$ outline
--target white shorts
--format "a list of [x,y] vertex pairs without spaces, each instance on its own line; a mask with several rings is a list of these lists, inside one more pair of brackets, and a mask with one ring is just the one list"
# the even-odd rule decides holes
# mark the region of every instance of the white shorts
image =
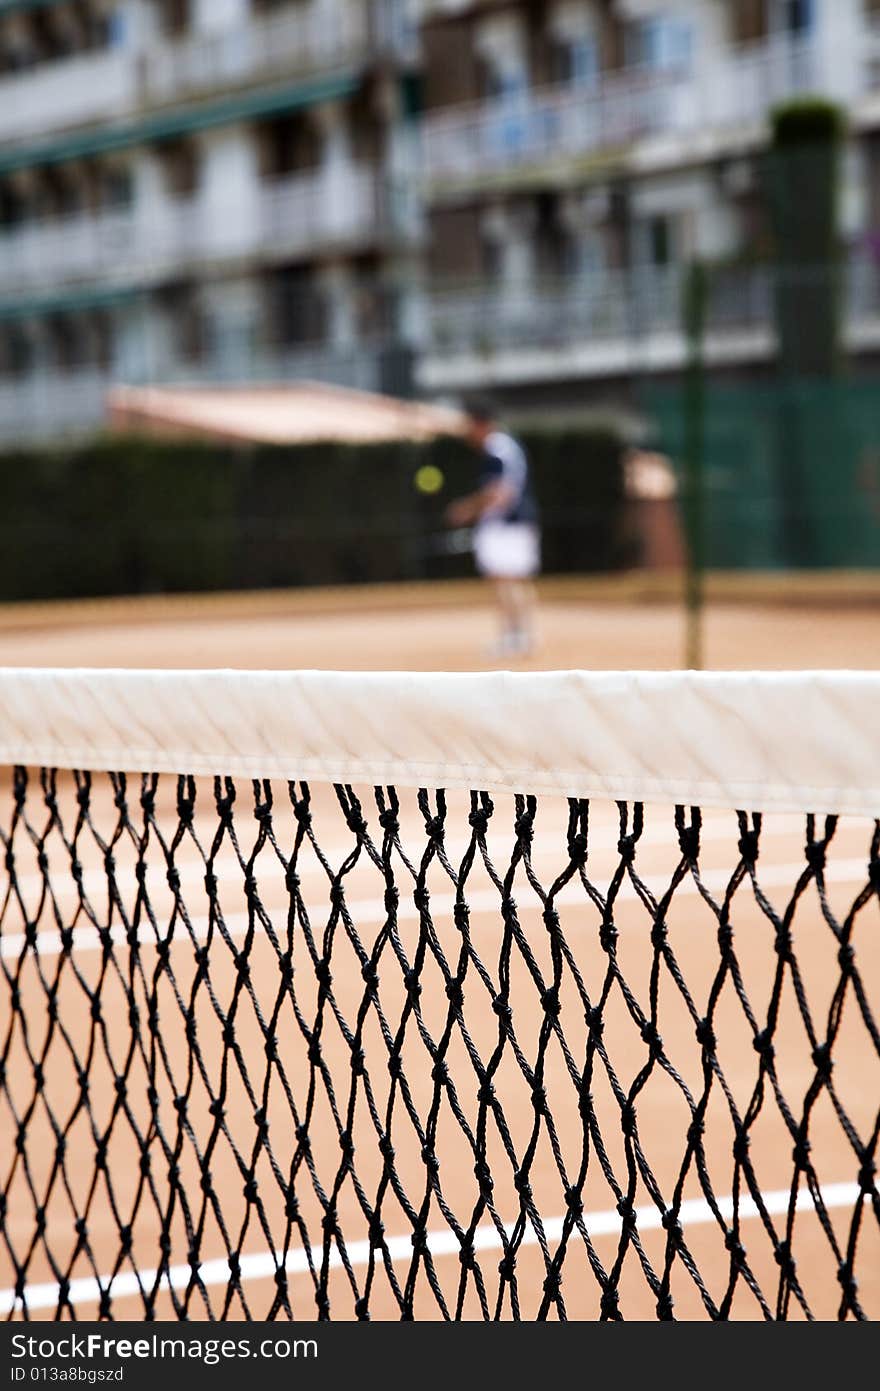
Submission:
[[526,579],[538,574],[540,566],[540,530],[533,523],[490,521],[479,523],[474,532],[473,544],[476,566],[481,575],[492,578],[505,579]]

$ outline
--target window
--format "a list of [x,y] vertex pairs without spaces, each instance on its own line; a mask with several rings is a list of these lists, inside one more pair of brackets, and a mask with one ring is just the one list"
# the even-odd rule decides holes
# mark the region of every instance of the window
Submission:
[[576,247],[563,218],[559,200],[551,195],[541,195],[535,202],[536,223],[534,237],[534,252],[538,274],[555,278],[570,272],[576,267]]
[[649,259],[651,264],[658,266],[665,266],[669,264],[671,259],[671,232],[669,220],[666,216],[658,216],[650,219],[649,224]]
[[189,28],[191,23],[190,0],[162,0],[160,11],[163,32],[170,37],[181,37]]
[[274,342],[286,347],[302,346],[322,342],[326,336],[326,304],[320,287],[309,270],[299,267],[280,269],[268,277],[266,287],[268,318]]
[[181,139],[166,142],[158,147],[158,151],[166,192],[173,197],[188,197],[198,190],[199,174],[199,166],[197,150],[193,142]]
[[102,23],[103,31],[103,42],[105,46],[117,48],[125,47],[128,41],[128,16],[122,8],[118,7],[97,22]]
[[594,85],[598,79],[600,66],[598,44],[593,37],[584,37],[564,41],[557,44],[553,50],[551,78],[553,82],[583,87]]
[[133,200],[133,183],[130,169],[123,167],[118,167],[105,170],[102,180],[102,203],[105,208],[120,211],[130,207]]
[[793,35],[806,35],[813,29],[815,18],[815,0],[776,0],[771,13],[771,28],[776,31]]
[[687,20],[672,16],[651,16],[633,23],[627,31],[625,45],[627,64],[663,71],[689,69],[692,61],[693,31],[691,23]]
[[90,324],[91,338],[91,353],[94,363],[106,372],[112,364],[113,356],[113,324],[111,316],[107,311],[96,310],[92,315]]
[[500,239],[494,236],[489,236],[484,234],[481,239],[481,267],[483,276],[490,282],[499,282],[503,275],[503,251]]
[[12,184],[3,182],[0,186],[0,228],[13,228],[28,220],[29,212],[28,202]]
[[357,337],[362,341],[374,341],[384,334],[392,320],[390,298],[381,286],[377,284],[371,271],[367,270],[358,273],[353,286],[353,295]]
[[676,258],[676,235],[675,219],[670,214],[659,214],[649,216],[637,222],[633,228],[633,259],[637,265],[651,267],[664,267],[670,265]]
[[605,236],[601,230],[594,229],[582,234],[575,243],[573,272],[589,278],[601,274],[607,267]]
[[79,173],[72,170],[70,166],[47,167],[43,172],[41,193],[43,202],[42,215],[62,217],[76,216],[85,208],[87,190],[85,181]]
[[83,356],[83,344],[74,322],[69,316],[60,314],[47,319],[46,330],[46,338],[49,358],[52,365],[63,371],[72,369],[81,363]]
[[321,142],[315,122],[302,112],[294,112],[271,121],[261,122],[256,129],[261,177],[272,179],[318,169],[321,161]]
[[181,286],[172,294],[170,306],[173,338],[177,358],[182,364],[202,362],[208,347],[208,323],[204,310],[191,286]]
[[527,74],[521,70],[503,70],[496,68],[490,68],[487,73],[485,85],[486,94],[488,98],[505,102],[514,102],[526,92],[528,87]]
[[813,28],[814,22],[814,0],[789,0],[789,7],[790,11],[789,22],[791,28],[794,32],[801,33],[809,32]]
[[585,37],[576,40],[569,45],[569,49],[571,61],[571,81],[577,86],[590,85],[595,83],[599,75],[600,67],[598,42],[593,38]]
[[19,325],[11,324],[0,337],[0,376],[9,377],[17,377],[25,375],[32,369],[34,356],[32,340]]

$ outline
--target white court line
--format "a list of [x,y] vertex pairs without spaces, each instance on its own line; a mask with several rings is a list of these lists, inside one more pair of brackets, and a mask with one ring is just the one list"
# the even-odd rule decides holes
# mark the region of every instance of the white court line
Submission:
[[[536,832],[532,844],[532,861],[547,854],[553,855],[559,867],[565,867],[565,830],[561,828],[555,832],[544,831]],[[721,840],[733,841],[736,834],[733,813],[712,812],[701,828],[700,838],[702,843]],[[789,835],[803,830],[804,817],[775,815],[762,829],[762,844],[776,836]],[[675,839],[667,824],[660,825],[655,817],[653,823],[648,818],[639,843],[640,847],[665,845],[676,851]],[[589,840],[591,853],[616,849],[620,830],[615,826],[601,825],[590,830]],[[194,883],[203,884],[206,872],[204,863],[194,855],[175,863],[181,884]],[[106,890],[108,877],[102,865],[85,869],[82,879],[83,891],[87,897],[94,897]],[[241,865],[230,859],[228,850],[216,863],[213,871],[218,882],[242,883]],[[148,861],[147,889],[153,880],[156,890],[167,891],[166,867],[161,860],[158,845],[153,843],[154,858]],[[29,872],[15,877],[22,896],[41,893],[46,882],[39,872]],[[325,876],[325,871],[306,842],[298,869],[300,876],[309,875]],[[459,864],[471,842],[469,837],[450,837],[445,840],[445,850],[454,865]],[[323,851],[330,866],[341,865],[352,852],[354,841],[344,845],[335,846]],[[496,841],[501,839],[501,827],[486,837],[490,856]],[[5,892],[9,876],[4,868],[0,873],[0,892]],[[133,875],[119,866],[118,879],[125,877],[134,885]],[[509,854],[511,842],[509,836],[504,845]],[[61,865],[59,873],[65,872],[70,866]],[[280,870],[277,860],[272,862],[274,870]]]
[[[139,1294],[141,1288],[133,1271],[102,1278],[87,1277],[71,1280],[69,1297],[74,1306],[100,1301],[102,1289],[117,1299]],[[269,1251],[241,1256],[241,1283],[273,1277],[281,1262],[281,1255]],[[821,1186],[822,1199],[827,1209],[854,1207],[859,1198],[861,1187],[853,1182]],[[616,1209],[583,1215],[591,1238],[620,1234],[621,1218]],[[58,1308],[59,1284],[47,1283],[26,1287],[26,1303],[29,1311]],[[324,1256],[324,1247],[316,1244],[309,1253],[305,1248],[293,1249],[284,1259],[284,1270],[293,1275],[309,1271],[309,1258],[319,1268]],[[682,1202],[679,1220],[684,1228],[714,1222],[715,1216],[705,1200],[693,1199]],[[434,1257],[457,1255],[461,1248],[455,1234],[447,1229],[427,1233],[427,1246]],[[202,1262],[199,1274],[204,1286],[227,1285],[230,1277],[229,1263],[223,1258]],[[190,1285],[192,1270],[188,1264],[171,1266],[161,1277],[159,1290],[184,1290]],[[503,1249],[502,1237],[493,1225],[483,1225],[476,1230],[473,1241],[475,1251],[494,1251]],[[385,1241],[393,1262],[410,1262],[414,1255],[410,1236],[396,1236]],[[761,1194],[769,1215],[782,1215],[788,1212],[791,1191],[783,1189]],[[653,1204],[634,1210],[639,1231],[661,1229],[661,1214]],[[354,1268],[368,1265],[371,1249],[369,1241],[363,1240],[346,1244],[347,1257]],[[0,1290],[0,1316],[24,1308],[12,1289]],[[543,1222],[547,1242],[560,1242],[565,1219],[558,1217]],[[814,1211],[811,1193],[803,1188],[798,1194],[795,1205],[797,1211]],[[740,1198],[739,1217],[755,1218],[759,1210],[751,1198]],[[730,1222],[735,1209],[732,1196],[716,1200],[724,1220]],[[149,1290],[157,1278],[156,1269],[140,1271],[140,1283]],[[521,1246],[538,1245],[537,1235],[530,1225],[522,1238]],[[329,1264],[332,1269],[343,1265],[335,1245],[330,1247]],[[504,1226],[508,1239],[513,1231],[512,1223]]]
[[[387,919],[387,912],[383,897],[348,902],[349,913],[357,926],[379,925]],[[825,878],[828,883],[868,883],[868,869],[864,860],[842,860],[826,867]],[[772,865],[762,869],[759,881],[763,888],[793,887],[805,867],[803,860],[789,865]],[[476,890],[465,899],[472,913],[499,911],[500,899],[497,890]],[[89,925],[75,928],[75,947],[77,954],[100,949],[101,943],[98,931]],[[0,936],[0,959],[16,959],[25,945],[25,933],[12,933]],[[37,950],[41,956],[54,956],[61,952],[61,935],[52,928],[38,933]],[[223,915],[226,928],[231,937],[244,937],[248,927],[248,914],[240,911]],[[701,876],[704,886],[712,892],[723,892],[731,878],[729,870],[708,871]],[[430,907],[432,915],[452,915],[456,901],[455,894],[431,894]],[[576,881],[568,886],[555,901],[566,906],[576,903],[592,908]],[[410,921],[418,919],[418,910],[411,900],[402,897],[397,912],[398,920]],[[197,916],[190,919],[195,938],[205,940],[211,923],[208,916]],[[286,912],[286,907],[267,910],[280,935],[285,932]],[[676,898],[699,895],[692,878],[686,878],[676,891]],[[627,880],[622,884],[617,896],[619,902],[637,899],[635,887]],[[329,902],[315,907],[307,906],[314,921],[319,922],[331,912]],[[147,924],[141,928],[139,943],[143,948],[157,945]],[[520,898],[518,906],[526,911],[538,907],[538,901],[528,889],[529,898]],[[116,944],[126,944],[126,932],[119,926],[112,928],[111,939]],[[182,922],[173,941],[174,945],[185,945],[190,939]],[[654,890],[660,896],[668,883]],[[749,892],[745,881],[740,892]]]

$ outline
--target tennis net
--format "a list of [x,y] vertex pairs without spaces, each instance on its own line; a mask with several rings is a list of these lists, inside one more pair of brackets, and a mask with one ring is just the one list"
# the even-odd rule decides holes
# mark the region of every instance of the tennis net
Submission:
[[880,1199],[875,1168],[880,1127],[880,918],[880,677],[860,674],[467,674],[2,672],[0,680],[0,1313],[11,1318],[865,1318],[880,1313]]

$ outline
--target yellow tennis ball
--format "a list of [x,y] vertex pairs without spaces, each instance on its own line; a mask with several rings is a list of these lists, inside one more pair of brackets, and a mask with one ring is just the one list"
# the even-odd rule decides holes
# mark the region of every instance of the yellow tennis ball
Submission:
[[415,487],[421,493],[427,495],[434,495],[441,491],[445,481],[443,472],[435,465],[426,464],[420,467],[415,474]]

